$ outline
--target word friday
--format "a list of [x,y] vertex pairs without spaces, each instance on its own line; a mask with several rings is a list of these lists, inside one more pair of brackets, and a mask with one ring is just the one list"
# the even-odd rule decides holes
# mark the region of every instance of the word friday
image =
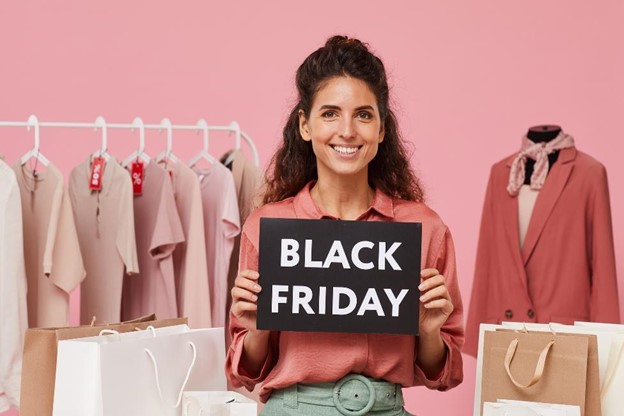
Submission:
[[[301,285],[293,285],[291,291],[289,285],[272,285],[272,298],[271,313],[279,313],[279,304],[288,304],[288,292],[292,292],[292,314],[299,314],[302,309],[308,314],[315,314],[314,310],[310,304],[313,300],[314,294],[311,288]],[[332,288],[332,299],[331,314],[337,316],[350,314],[356,309],[358,302],[356,293],[352,290],[346,287],[336,286]],[[374,288],[369,288],[363,298],[357,311],[356,315],[360,316],[364,315],[367,311],[372,311],[376,312],[378,316],[386,316],[376,289]],[[392,306],[391,316],[395,317],[399,317],[399,308],[401,303],[409,291],[409,289],[402,289],[396,296],[392,289],[386,288],[382,290]],[[320,285],[318,292],[318,306],[317,311],[319,315],[326,315],[327,297],[327,287]],[[341,299],[349,300],[345,306],[341,306]]]

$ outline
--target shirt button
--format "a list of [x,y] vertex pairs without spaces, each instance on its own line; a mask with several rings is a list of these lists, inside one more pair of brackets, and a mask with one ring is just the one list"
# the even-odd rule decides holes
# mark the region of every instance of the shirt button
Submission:
[[513,317],[513,313],[511,309],[507,309],[505,312],[505,318],[508,319],[512,319]]
[[531,319],[533,319],[535,316],[535,314],[533,310],[531,309],[530,308],[527,312],[528,317]]

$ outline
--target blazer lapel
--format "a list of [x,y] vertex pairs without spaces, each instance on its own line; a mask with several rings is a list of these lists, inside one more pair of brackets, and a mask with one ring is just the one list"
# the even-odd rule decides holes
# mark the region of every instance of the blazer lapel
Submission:
[[529,260],[541,235],[541,233],[559,197],[565,186],[574,165],[573,161],[576,155],[576,149],[572,147],[560,151],[559,158],[550,171],[536,201],[534,209],[532,213],[527,232],[522,250],[522,256],[525,267]]

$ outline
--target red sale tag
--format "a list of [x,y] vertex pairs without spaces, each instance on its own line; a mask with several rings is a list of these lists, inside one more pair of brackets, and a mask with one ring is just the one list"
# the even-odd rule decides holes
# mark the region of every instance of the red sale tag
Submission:
[[142,188],[144,176],[144,166],[143,162],[137,160],[136,162],[132,163],[131,168],[131,175],[134,195],[142,195]]
[[106,162],[104,158],[100,157],[95,157],[92,161],[90,178],[89,181],[89,189],[99,191],[102,189],[102,182],[103,174]]

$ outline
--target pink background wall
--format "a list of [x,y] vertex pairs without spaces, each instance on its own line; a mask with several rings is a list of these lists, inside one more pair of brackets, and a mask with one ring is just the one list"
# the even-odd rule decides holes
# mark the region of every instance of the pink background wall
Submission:
[[[0,2],[0,120],[25,120],[32,112],[45,121],[92,121],[100,114],[110,122],[129,122],[137,115],[152,124],[167,116],[175,123],[194,123],[203,116],[212,124],[225,124],[235,118],[258,144],[263,164],[269,159],[294,96],[294,73],[301,60],[334,33],[344,33],[366,40],[384,60],[391,77],[395,103],[405,137],[414,145],[413,163],[427,186],[429,204],[439,212],[453,232],[457,249],[460,284],[465,303],[469,300],[481,208],[490,165],[518,149],[521,135],[533,124],[557,123],[576,138],[577,147],[603,162],[609,173],[618,270],[624,274],[624,123],[624,3],[617,0],[594,2],[575,0],[504,2],[490,0],[438,2],[393,1],[389,2],[348,1],[199,2],[108,1],[104,2]],[[474,359],[465,357],[465,383],[448,394],[417,388],[407,391],[408,409],[420,415],[471,415],[474,386]],[[41,150],[66,174],[99,146],[99,135],[90,130],[42,129]],[[20,128],[0,128],[0,151],[11,164],[32,145],[32,135]],[[108,132],[111,153],[124,157],[137,146],[135,136],[124,130]],[[200,140],[192,133],[175,134],[175,152],[184,159],[199,150]],[[147,151],[152,154],[162,151],[165,142],[162,134],[149,132]],[[218,155],[233,141],[214,135],[212,149]],[[620,278],[620,293],[624,296],[624,278]]]

